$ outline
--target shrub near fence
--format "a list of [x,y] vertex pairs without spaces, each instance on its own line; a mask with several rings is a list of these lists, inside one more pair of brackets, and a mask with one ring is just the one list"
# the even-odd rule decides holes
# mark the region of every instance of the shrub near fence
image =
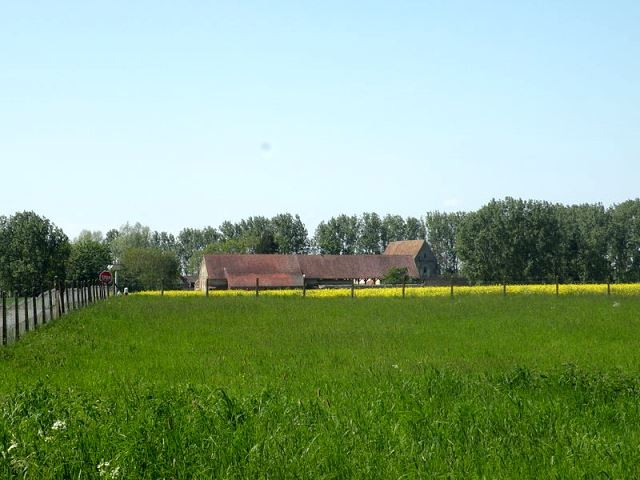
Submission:
[[51,289],[25,296],[14,295],[10,297],[6,291],[0,291],[0,314],[2,319],[1,328],[2,345],[17,341],[25,333],[49,322],[69,312],[83,307],[100,300],[108,298],[112,293],[108,286],[94,282],[55,282]]

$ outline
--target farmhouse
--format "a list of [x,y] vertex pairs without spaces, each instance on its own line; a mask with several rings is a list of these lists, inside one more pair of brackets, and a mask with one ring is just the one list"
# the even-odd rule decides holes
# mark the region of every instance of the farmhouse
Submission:
[[260,286],[268,288],[292,288],[305,286],[310,287],[319,285],[351,283],[355,281],[372,283],[382,278],[393,268],[406,268],[409,278],[420,281],[437,273],[437,264],[432,252],[424,240],[391,242],[382,255],[290,255],[268,254],[215,254],[203,256],[199,272],[198,285],[200,289],[240,289],[255,288],[257,278]]
[[420,240],[409,240],[405,241],[398,241],[390,242],[384,252],[384,255],[406,255],[411,256],[414,260],[420,279],[424,279],[431,277],[440,273],[438,267],[436,258],[427,242]]

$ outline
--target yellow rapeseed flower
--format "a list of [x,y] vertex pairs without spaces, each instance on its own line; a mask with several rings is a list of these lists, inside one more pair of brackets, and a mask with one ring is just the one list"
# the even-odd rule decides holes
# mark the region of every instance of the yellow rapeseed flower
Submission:
[[[565,284],[559,285],[556,293],[556,284],[536,285],[523,285],[492,285],[470,286],[453,286],[453,296],[464,295],[494,295],[498,294],[517,295],[580,295],[595,295],[606,294],[610,291],[611,295],[640,295],[640,284]],[[405,297],[445,297],[451,295],[451,286],[419,286],[406,286],[405,291]],[[357,287],[354,291],[354,297],[402,297],[402,288],[397,286],[388,287]],[[332,288],[306,289],[306,296],[312,298],[326,298],[351,297],[351,288],[345,288]],[[246,290],[216,290],[208,292],[210,297],[236,297],[255,296],[255,289]],[[258,291],[260,296],[291,297],[302,296],[302,289],[274,289]],[[163,295],[170,297],[185,297],[204,296],[204,292],[200,291],[180,290],[166,290]],[[161,296],[161,291],[144,291],[135,294],[145,296]]]

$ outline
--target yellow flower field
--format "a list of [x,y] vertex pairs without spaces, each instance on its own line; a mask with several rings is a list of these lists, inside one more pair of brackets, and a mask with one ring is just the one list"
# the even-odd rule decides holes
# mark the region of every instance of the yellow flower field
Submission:
[[[546,285],[507,285],[506,289],[501,285],[479,286],[454,286],[453,295],[494,295],[498,294],[517,295],[556,295],[556,285],[552,284]],[[589,295],[608,294],[608,284],[566,284],[558,286],[558,295]],[[402,297],[402,287],[356,287],[354,293],[355,297]],[[405,292],[406,297],[442,297],[451,295],[451,287],[406,287]],[[306,289],[306,296],[313,298],[346,297],[351,296],[351,288],[326,288],[322,289]],[[640,284],[610,284],[610,291],[611,295],[640,295]],[[258,295],[265,296],[302,296],[302,289],[285,289],[281,290],[261,290]],[[255,296],[255,290],[220,290],[208,292],[210,296]],[[182,297],[205,296],[202,291],[178,291],[165,291],[164,295],[174,297]],[[155,296],[160,295],[161,291],[143,291],[135,295],[142,295]]]

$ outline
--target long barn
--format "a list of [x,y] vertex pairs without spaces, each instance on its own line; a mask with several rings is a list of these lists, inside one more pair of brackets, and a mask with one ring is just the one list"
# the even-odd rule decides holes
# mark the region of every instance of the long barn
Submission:
[[269,254],[219,254],[205,255],[202,260],[198,282],[200,289],[238,289],[255,288],[257,278],[261,287],[270,288],[290,288],[352,282],[374,282],[382,278],[393,268],[405,268],[410,278],[419,281],[423,280],[438,273],[436,260],[427,243],[421,240],[391,242],[382,255],[291,255]]

